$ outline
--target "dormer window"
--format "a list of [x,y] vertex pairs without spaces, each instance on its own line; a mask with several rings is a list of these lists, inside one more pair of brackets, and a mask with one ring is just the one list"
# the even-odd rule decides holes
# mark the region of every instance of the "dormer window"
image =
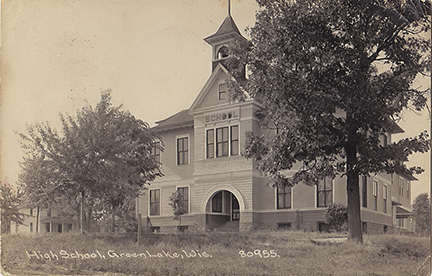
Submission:
[[386,147],[388,144],[388,136],[386,134],[382,134],[379,136],[380,144],[382,147]]
[[221,59],[226,58],[229,56],[229,51],[228,47],[224,46],[222,46],[218,51],[217,55],[217,59]]

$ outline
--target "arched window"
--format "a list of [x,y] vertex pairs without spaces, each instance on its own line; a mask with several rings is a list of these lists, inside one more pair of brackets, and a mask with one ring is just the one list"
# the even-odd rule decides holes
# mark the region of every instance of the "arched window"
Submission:
[[229,56],[229,50],[226,46],[222,46],[218,51],[217,58],[220,59],[225,58]]

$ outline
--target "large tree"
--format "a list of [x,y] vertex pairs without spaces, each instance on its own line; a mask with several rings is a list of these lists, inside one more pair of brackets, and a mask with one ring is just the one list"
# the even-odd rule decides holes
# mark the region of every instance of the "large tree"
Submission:
[[416,232],[427,236],[431,234],[431,207],[430,198],[429,198],[427,193],[423,193],[419,195],[414,199],[413,208],[413,216],[415,217],[416,231]]
[[21,205],[23,198],[23,193],[18,191],[14,191],[11,187],[8,182],[0,182],[0,199],[1,221],[1,233],[10,233],[11,222],[17,225],[23,225],[25,216],[20,210]]
[[76,112],[76,116],[66,115],[60,115],[62,125],[61,134],[47,123],[36,124],[28,127],[26,134],[21,134],[22,146],[26,152],[19,180],[30,201],[38,206],[49,207],[55,207],[60,202],[71,206],[74,211],[80,208],[81,226],[82,231],[86,216],[88,221],[94,212],[103,210],[95,210],[96,203],[100,206],[109,206],[111,211],[113,224],[111,228],[114,232],[114,223],[117,210],[125,201],[131,197],[135,198],[144,187],[157,176],[161,176],[159,165],[154,160],[151,155],[156,137],[147,124],[136,118],[127,111],[122,110],[121,106],[113,107],[111,103],[110,90],[101,93],[101,100],[94,108],[89,105]]
[[[423,170],[419,167],[407,168],[403,163],[412,152],[426,152],[429,148],[428,135],[424,132],[415,137],[386,145],[380,144],[380,135],[394,132],[403,110],[410,107],[420,111],[426,107],[428,90],[411,86],[417,75],[430,72],[430,42],[423,34],[429,30],[430,1],[370,0],[258,0],[261,9],[257,12],[255,25],[250,31],[251,41],[232,48],[231,60],[227,63],[235,81],[230,81],[230,90],[235,91],[233,99],[243,98],[245,89],[263,108],[257,115],[264,126],[277,129],[276,134],[270,137],[249,135],[244,156],[255,158],[259,169],[267,175],[273,185],[292,186],[301,182],[314,186],[324,177],[346,176],[349,222],[349,238],[362,243],[359,195],[359,176],[383,172],[390,173],[419,173]],[[302,165],[290,178],[282,172],[293,169],[294,164]],[[244,78],[243,65],[247,66],[248,78]]]

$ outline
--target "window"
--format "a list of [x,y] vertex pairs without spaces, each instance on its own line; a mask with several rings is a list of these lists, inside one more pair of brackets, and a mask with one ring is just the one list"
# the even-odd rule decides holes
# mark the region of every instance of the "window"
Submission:
[[282,223],[277,223],[278,227],[278,229],[283,230],[290,230],[291,228],[291,223],[289,222],[284,222]]
[[48,209],[47,212],[47,217],[51,217],[51,209]]
[[189,163],[188,158],[188,137],[184,137],[182,138],[178,138],[177,141],[177,165],[182,165],[187,164]]
[[387,197],[388,189],[386,185],[383,185],[383,209],[384,213],[387,213]]
[[29,212],[30,216],[33,216],[33,208],[30,208]]
[[56,232],[61,233],[62,233],[62,224],[58,224],[58,228],[57,226],[58,230],[57,228],[58,231]]
[[231,126],[230,136],[231,140],[231,155],[238,155],[239,153],[239,141],[238,130],[238,126]]
[[373,181],[373,189],[374,205],[374,210],[377,210],[377,203],[378,187],[378,183],[377,181]]
[[[232,194],[230,195],[231,199],[232,221],[236,221],[240,220],[240,208],[239,203],[236,197]],[[229,206],[228,207],[229,209]]]
[[226,46],[223,46],[219,49],[217,57],[219,59],[225,58],[229,56],[229,50]]
[[160,191],[159,189],[157,190],[150,190],[150,215],[160,215]]
[[291,208],[291,187],[285,187],[281,188],[277,188],[277,209],[287,209]]
[[206,150],[207,158],[214,158],[214,130],[212,129],[208,130],[207,131],[207,137]]
[[150,230],[151,228],[151,232],[155,233],[159,233],[160,231],[160,227],[151,227]]
[[407,198],[411,197],[410,196],[409,191],[410,187],[410,183],[408,180],[406,184],[407,188]]
[[388,138],[387,134],[383,133],[379,135],[379,145],[383,147],[386,147],[388,144]]
[[367,222],[362,222],[362,232],[363,234],[367,234]]
[[33,232],[33,223],[30,223],[29,227],[30,225],[30,232]]
[[239,155],[239,129],[238,124],[234,126],[217,128],[216,130],[210,129],[206,131],[206,158],[210,158],[219,157]]
[[225,100],[226,98],[226,85],[225,83],[223,84],[219,84],[219,100]]
[[217,157],[228,156],[228,127],[222,127],[224,128],[220,128],[216,129],[216,155]]
[[154,142],[153,144],[152,151],[151,155],[154,160],[158,165],[159,167],[161,159],[160,158],[160,142]]
[[188,196],[189,194],[188,187],[181,187],[177,189],[177,193],[179,194],[180,200],[179,205],[184,214],[190,213],[188,211]]
[[46,232],[50,232],[51,230],[51,224],[49,223],[44,224],[46,225]]
[[187,231],[188,230],[188,226],[178,226],[178,230],[181,232]]
[[367,206],[367,178],[366,176],[362,176],[362,204],[361,206],[366,208]]
[[404,180],[402,179],[400,179],[400,187],[399,191],[400,195],[403,195],[404,184]]
[[212,201],[212,212],[222,213],[222,191],[220,191],[213,196]]
[[332,204],[332,180],[326,177],[318,183],[317,188],[317,207],[326,207]]
[[65,225],[67,226],[67,231],[72,231],[72,224],[70,223]]

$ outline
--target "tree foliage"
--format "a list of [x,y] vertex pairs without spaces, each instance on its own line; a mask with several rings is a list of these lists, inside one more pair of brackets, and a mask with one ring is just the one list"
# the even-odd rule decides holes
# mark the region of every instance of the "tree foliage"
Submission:
[[[82,208],[87,218],[91,218],[98,210],[94,207],[109,206],[114,218],[118,208],[129,198],[135,198],[142,189],[151,181],[161,174],[159,167],[151,156],[151,151],[156,137],[147,124],[120,107],[112,107],[110,91],[103,91],[101,95],[101,99],[95,108],[89,105],[76,112],[75,116],[67,115],[60,115],[62,127],[60,132],[50,126],[48,122],[36,124],[27,128],[27,133],[20,135],[22,139],[22,147],[25,151],[26,156],[21,164],[22,170],[19,176],[20,184],[26,193],[31,203],[36,206],[51,207],[60,204],[69,205],[73,213]],[[82,213],[81,217],[84,222]]]
[[173,192],[171,196],[169,198],[170,202],[169,204],[172,208],[174,216],[173,219],[179,221],[179,223],[178,227],[182,226],[181,225],[181,219],[184,214],[187,213],[187,212],[182,204],[182,199],[181,195],[177,192]]
[[323,216],[323,222],[327,224],[338,232],[343,230],[345,225],[348,221],[348,211],[347,207],[343,204],[339,203],[334,203],[332,204],[326,208],[326,211]]
[[415,218],[416,232],[421,234],[424,235],[430,235],[431,228],[431,207],[430,198],[429,198],[427,193],[423,193],[419,195],[414,199],[413,208],[413,215]]
[[0,198],[1,220],[1,233],[10,233],[10,228],[12,222],[18,225],[22,225],[24,222],[25,215],[20,211],[21,205],[23,198],[23,192],[16,192],[11,188],[9,184],[5,182],[0,182]]
[[[256,159],[258,168],[267,175],[273,185],[292,186],[301,182],[314,186],[321,178],[345,175],[347,179],[350,239],[362,242],[358,176],[383,172],[392,173],[419,173],[423,170],[418,167],[407,168],[404,163],[413,152],[426,152],[429,148],[428,134],[424,132],[413,138],[408,138],[384,146],[380,141],[381,135],[395,132],[403,110],[410,108],[421,110],[426,106],[429,90],[411,87],[417,75],[430,73],[430,42],[423,34],[429,30],[430,18],[430,1],[370,0],[297,0],[257,0],[260,6],[255,25],[250,31],[251,41],[233,47],[228,65],[235,80],[229,83],[230,90],[234,91],[232,99],[244,100],[244,89],[261,105],[262,109],[257,115],[263,126],[274,130],[275,135],[259,136],[248,133],[245,156]],[[282,172],[296,168],[295,173],[288,177]],[[247,79],[241,75],[246,64],[249,74]]]

